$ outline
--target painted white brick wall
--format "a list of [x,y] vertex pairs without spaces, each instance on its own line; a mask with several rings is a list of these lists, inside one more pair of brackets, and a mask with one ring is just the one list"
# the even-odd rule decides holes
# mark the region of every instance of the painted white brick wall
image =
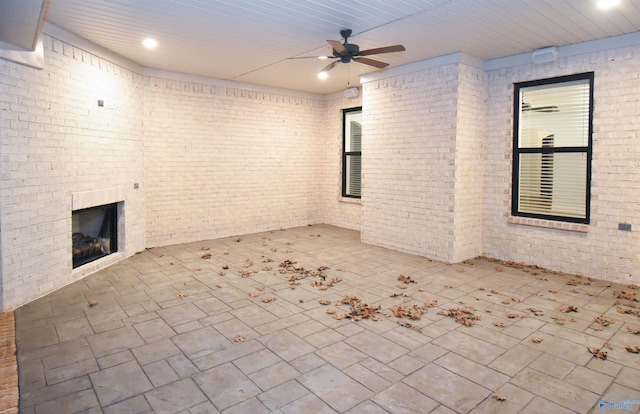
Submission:
[[446,261],[453,260],[454,238],[454,203],[457,107],[458,67],[455,63],[368,82],[363,84],[363,154],[363,213],[362,238],[364,242]]
[[[559,58],[556,62],[542,65],[527,64],[488,71],[488,91],[485,150],[484,248],[487,255],[506,260],[522,261],[552,269],[611,281],[627,283],[640,281],[640,167],[640,80],[637,68],[640,67],[640,45]],[[595,71],[591,220],[586,233],[527,226],[508,223],[511,191],[511,171],[513,83],[591,71]],[[617,230],[619,222],[631,223],[634,231],[626,232]]]
[[[45,35],[45,69],[37,70],[0,59],[0,209],[2,272],[2,297],[0,309],[11,309],[71,282],[77,277],[72,271],[71,244],[72,193],[105,188],[124,188],[127,232],[124,248],[126,255],[144,249],[144,197],[141,190],[133,191],[133,184],[143,178],[142,149],[142,83],[139,75],[70,44]],[[115,109],[97,108],[97,99],[114,102]]]
[[[342,162],[343,140],[343,109],[353,108],[362,106],[361,95],[356,98],[345,98],[343,91],[327,96],[323,118],[323,155],[322,208],[322,219],[324,223],[355,230],[360,230],[362,223],[362,214],[361,201],[356,199],[342,197]],[[363,140],[368,139],[364,135]]]
[[323,157],[324,102],[321,96],[314,99],[221,86],[152,77],[145,77],[144,100],[145,190],[147,210],[147,246],[159,246],[317,223],[321,221]]
[[483,178],[484,168],[482,160],[484,135],[484,126],[486,87],[485,70],[461,63],[458,68],[457,119],[456,136],[454,214],[454,233],[453,250],[451,261],[458,262],[471,258],[476,257],[482,253],[482,236]]

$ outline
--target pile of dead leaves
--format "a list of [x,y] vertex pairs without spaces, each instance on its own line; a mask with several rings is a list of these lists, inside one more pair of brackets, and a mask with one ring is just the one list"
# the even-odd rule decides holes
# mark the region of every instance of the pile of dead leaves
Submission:
[[616,322],[613,319],[607,318],[603,316],[599,316],[594,319],[594,320],[590,326],[590,328],[597,331],[601,331],[607,326]]
[[587,346],[587,350],[594,356],[592,357],[598,358],[604,360],[607,358],[607,352],[599,348],[595,347],[592,348],[588,347]]
[[559,311],[563,313],[576,312],[578,312],[577,308],[575,306],[571,305],[567,305],[559,308]]
[[468,327],[470,327],[475,324],[476,321],[481,319],[480,316],[475,314],[475,308],[471,307],[467,307],[463,308],[452,308],[447,311],[441,311],[437,314],[455,318],[455,321]]
[[418,283],[410,277],[402,274],[401,273],[398,277],[398,280],[401,281],[406,284],[414,283]]
[[629,314],[634,315],[640,317],[640,309],[638,309],[632,306],[626,305],[624,306],[626,307],[617,307],[616,309],[618,313],[625,314]]
[[638,300],[636,296],[636,292],[634,292],[622,290],[623,291],[615,291],[613,292],[613,296],[618,299],[625,299],[631,301],[635,301],[637,302]]
[[[357,296],[347,295],[336,303],[337,306],[347,305],[351,307],[347,313],[334,313],[333,318],[339,320],[347,318],[356,321],[364,319],[370,319],[377,322],[379,318],[378,314],[380,310],[380,306],[375,306],[362,303],[361,299]],[[330,313],[328,309],[326,313]]]
[[339,277],[330,278],[327,282],[327,275],[325,271],[329,269],[328,267],[324,266],[319,267],[315,270],[310,270],[300,267],[294,266],[298,263],[289,259],[288,259],[280,263],[279,268],[279,273],[288,275],[287,279],[290,283],[290,288],[295,289],[298,284],[298,281],[309,277],[313,277],[318,278],[310,282],[312,286],[324,291],[343,280]]

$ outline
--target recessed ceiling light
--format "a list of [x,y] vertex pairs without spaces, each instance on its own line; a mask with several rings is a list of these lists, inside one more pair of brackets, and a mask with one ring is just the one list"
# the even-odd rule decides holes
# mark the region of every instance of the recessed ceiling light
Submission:
[[604,10],[610,9],[615,7],[619,5],[620,1],[621,0],[598,0],[596,4],[599,9]]
[[318,78],[321,79],[327,79],[328,77],[328,72],[323,71],[318,73]]
[[145,48],[152,49],[156,47],[157,47],[158,44],[156,40],[152,38],[145,38],[142,43]]

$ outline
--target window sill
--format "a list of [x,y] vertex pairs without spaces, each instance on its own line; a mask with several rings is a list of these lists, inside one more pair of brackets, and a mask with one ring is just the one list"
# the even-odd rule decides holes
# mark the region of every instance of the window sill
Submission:
[[512,224],[529,226],[536,227],[553,229],[577,232],[582,233],[587,233],[589,229],[589,226],[585,224],[573,223],[556,221],[539,219],[521,217],[517,217],[509,216],[508,223]]
[[339,200],[337,201],[347,203],[356,204],[360,205],[361,203],[361,198],[344,197],[340,196],[339,195]]

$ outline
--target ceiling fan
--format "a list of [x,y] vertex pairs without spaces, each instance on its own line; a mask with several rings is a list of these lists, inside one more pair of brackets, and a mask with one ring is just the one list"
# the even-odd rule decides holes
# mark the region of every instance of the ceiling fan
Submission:
[[[326,40],[333,49],[333,54],[329,56],[320,56],[316,58],[337,59],[320,71],[325,73],[332,69],[339,63],[349,63],[352,61],[368,65],[381,69],[386,67],[390,64],[365,57],[364,56],[387,53],[405,51],[404,45],[397,45],[377,48],[360,51],[359,46],[348,42],[348,38],[352,35],[352,29],[342,29],[340,34],[344,40],[343,44],[337,40]],[[303,59],[308,57],[299,57]]]

